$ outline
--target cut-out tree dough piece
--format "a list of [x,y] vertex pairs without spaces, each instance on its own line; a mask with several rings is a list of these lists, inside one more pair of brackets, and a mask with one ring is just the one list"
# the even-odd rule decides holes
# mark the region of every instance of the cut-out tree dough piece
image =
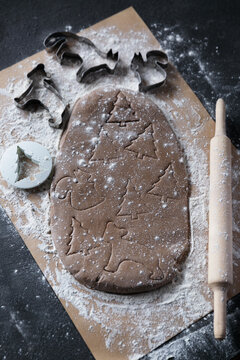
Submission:
[[102,130],[100,134],[99,140],[94,150],[93,155],[90,160],[105,160],[116,159],[120,156],[121,152],[121,148],[120,148],[115,144],[113,142],[109,137],[106,131]]
[[136,153],[137,157],[141,159],[144,157],[142,156],[148,156],[153,158],[157,158],[156,153],[155,154],[156,149],[154,143],[153,133],[152,129],[152,125],[149,125],[144,132],[144,133],[139,135],[138,138],[134,139],[131,144],[126,149],[135,153]]
[[120,212],[119,210],[118,215],[125,216],[131,216],[131,220],[138,219],[138,214],[143,214],[147,212],[148,210],[147,206],[146,206],[144,198],[142,198],[141,193],[136,191],[136,189],[131,185],[130,180],[127,185],[127,188],[126,193],[123,198],[123,203],[122,201]]
[[[144,95],[123,89],[101,88],[78,100],[74,107],[68,126],[61,143],[61,148],[56,161],[56,170],[51,189],[51,220],[52,236],[58,252],[65,266],[76,278],[81,283],[91,288],[114,293],[133,293],[155,289],[168,283],[176,277],[189,250],[188,181],[186,167],[182,160],[183,155],[174,133],[160,109]],[[91,132],[83,130],[82,122],[91,125]]]
[[168,198],[173,199],[177,198],[178,194],[178,187],[177,182],[174,176],[174,172],[172,167],[173,166],[169,165],[165,172],[165,174],[161,176],[159,180],[155,183],[153,187],[148,193],[154,195],[159,196],[161,197],[163,202],[166,202]]
[[67,255],[72,254],[79,252],[81,252],[85,255],[87,255],[89,251],[90,250],[95,247],[97,247],[94,241],[94,237],[91,235],[89,235],[88,231],[82,227],[82,225],[74,218],[72,218],[72,230],[70,243],[68,244],[70,248],[68,252],[67,251]]
[[108,121],[108,123],[118,123],[120,127],[121,126],[126,126],[126,123],[137,121],[139,121],[139,119],[136,113],[132,108],[130,103],[127,100],[125,95],[121,92],[120,91],[117,95],[117,100],[114,104],[114,109],[110,112],[111,116]]

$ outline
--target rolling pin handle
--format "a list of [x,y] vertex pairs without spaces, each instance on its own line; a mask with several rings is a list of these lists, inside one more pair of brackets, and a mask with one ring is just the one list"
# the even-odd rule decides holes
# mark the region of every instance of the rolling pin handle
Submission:
[[213,288],[214,294],[214,337],[217,339],[221,340],[225,338],[226,334],[226,310],[227,292],[227,288],[223,286],[217,286]]
[[217,101],[216,106],[216,121],[215,132],[215,136],[222,135],[226,135],[226,130],[225,111],[225,104],[223,99],[219,98]]

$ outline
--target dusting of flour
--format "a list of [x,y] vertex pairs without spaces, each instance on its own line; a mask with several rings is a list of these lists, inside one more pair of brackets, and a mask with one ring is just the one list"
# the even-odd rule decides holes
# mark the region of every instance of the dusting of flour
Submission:
[[[128,325],[128,334],[131,347],[129,359],[139,359],[144,353],[146,346],[151,350],[157,347],[168,338],[190,325],[194,319],[201,317],[211,310],[210,293],[205,288],[207,266],[206,262],[207,246],[206,232],[207,226],[208,168],[208,158],[197,142],[189,143],[188,138],[184,133],[176,132],[180,141],[188,164],[191,184],[197,185],[200,190],[198,195],[189,198],[191,233],[191,251],[184,265],[183,270],[175,282],[156,291],[143,294],[125,296],[109,294],[87,289],[78,283],[61,265],[52,242],[49,225],[49,190],[50,180],[39,189],[37,194],[41,199],[41,206],[36,206],[32,200],[31,193],[9,187],[4,183],[0,183],[0,189],[3,199],[7,200],[15,210],[17,217],[16,228],[26,235],[31,235],[40,240],[39,248],[48,263],[43,273],[51,282],[58,297],[75,307],[80,315],[92,323],[88,330],[94,332],[95,325],[100,325],[105,337],[105,346],[111,350],[116,348],[120,352],[124,352],[126,345],[123,340],[123,332],[124,316],[132,320]],[[76,100],[99,86],[113,85],[138,91],[138,81],[131,70],[125,71],[134,53],[140,51],[144,53],[150,49],[147,35],[130,31],[128,39],[121,38],[121,34],[115,35],[113,26],[102,30],[97,33],[91,30],[86,35],[105,51],[111,48],[115,51],[119,51],[122,62],[120,70],[114,75],[104,77],[91,84],[79,84],[76,80],[77,67],[62,67],[51,55],[45,54],[45,64],[47,72],[51,74],[59,89],[62,96],[72,107]],[[13,78],[9,78],[7,87],[0,89],[0,93],[7,98],[7,104],[3,109],[3,115],[0,120],[1,130],[8,135],[1,139],[0,157],[6,148],[16,142],[24,140],[30,140],[37,141],[47,148],[55,160],[61,134],[61,130],[52,129],[48,124],[48,114],[43,112],[25,114],[13,104],[13,98],[20,95],[26,88],[28,83],[26,79],[17,80]],[[188,106],[195,121],[195,127],[189,130],[195,135],[201,128],[201,119],[197,108],[192,106],[188,99],[184,99],[173,104],[179,109]],[[174,122],[174,116],[171,106],[151,95],[152,100],[160,106],[175,131]],[[52,270],[50,265],[53,255],[59,266]],[[165,317],[171,311],[171,320],[165,321]],[[175,34],[175,40],[180,43],[183,39]],[[6,208],[7,214],[11,216],[11,208]],[[154,315],[158,313],[156,322],[153,321]],[[70,30],[72,26],[68,25],[65,29]],[[32,62],[33,68],[37,63]]]

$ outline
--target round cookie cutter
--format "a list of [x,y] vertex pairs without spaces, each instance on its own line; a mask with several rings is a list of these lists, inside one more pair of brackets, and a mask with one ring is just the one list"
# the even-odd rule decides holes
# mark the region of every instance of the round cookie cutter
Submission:
[[[23,189],[30,189],[38,186],[44,182],[48,177],[52,170],[52,159],[50,154],[47,149],[38,143],[30,141],[24,141],[13,145],[6,150],[1,159],[0,164],[0,169],[2,176],[7,182],[15,187]],[[28,175],[20,179],[21,171],[21,158],[23,155],[27,161],[27,159],[34,164],[38,166],[38,172],[31,172],[31,167]]]

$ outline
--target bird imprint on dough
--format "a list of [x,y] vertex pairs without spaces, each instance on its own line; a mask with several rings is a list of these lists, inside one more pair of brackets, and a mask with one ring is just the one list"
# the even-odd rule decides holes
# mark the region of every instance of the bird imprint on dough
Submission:
[[96,189],[95,190],[95,185],[93,181],[90,180],[92,175],[79,169],[74,171],[74,177],[68,176],[61,178],[57,183],[55,188],[55,192],[56,196],[60,199],[65,199],[69,191],[71,194],[70,199],[70,203],[73,209],[80,210],[86,210],[94,207],[98,205],[104,201],[104,197],[99,196]]
[[[179,257],[187,251],[188,236],[187,191],[187,176],[177,139],[163,115],[155,105],[126,90],[117,90],[106,93],[104,89],[96,98],[94,103],[80,101],[65,136],[59,160],[53,196],[53,232],[58,248],[64,250],[67,265],[78,281],[92,288],[107,291],[121,293],[149,290],[163,285],[174,278]],[[84,132],[82,127],[73,127],[76,121],[91,125],[91,130]],[[72,154],[72,142],[80,154]],[[72,260],[74,270],[70,265]],[[142,283],[139,288],[138,283]]]

